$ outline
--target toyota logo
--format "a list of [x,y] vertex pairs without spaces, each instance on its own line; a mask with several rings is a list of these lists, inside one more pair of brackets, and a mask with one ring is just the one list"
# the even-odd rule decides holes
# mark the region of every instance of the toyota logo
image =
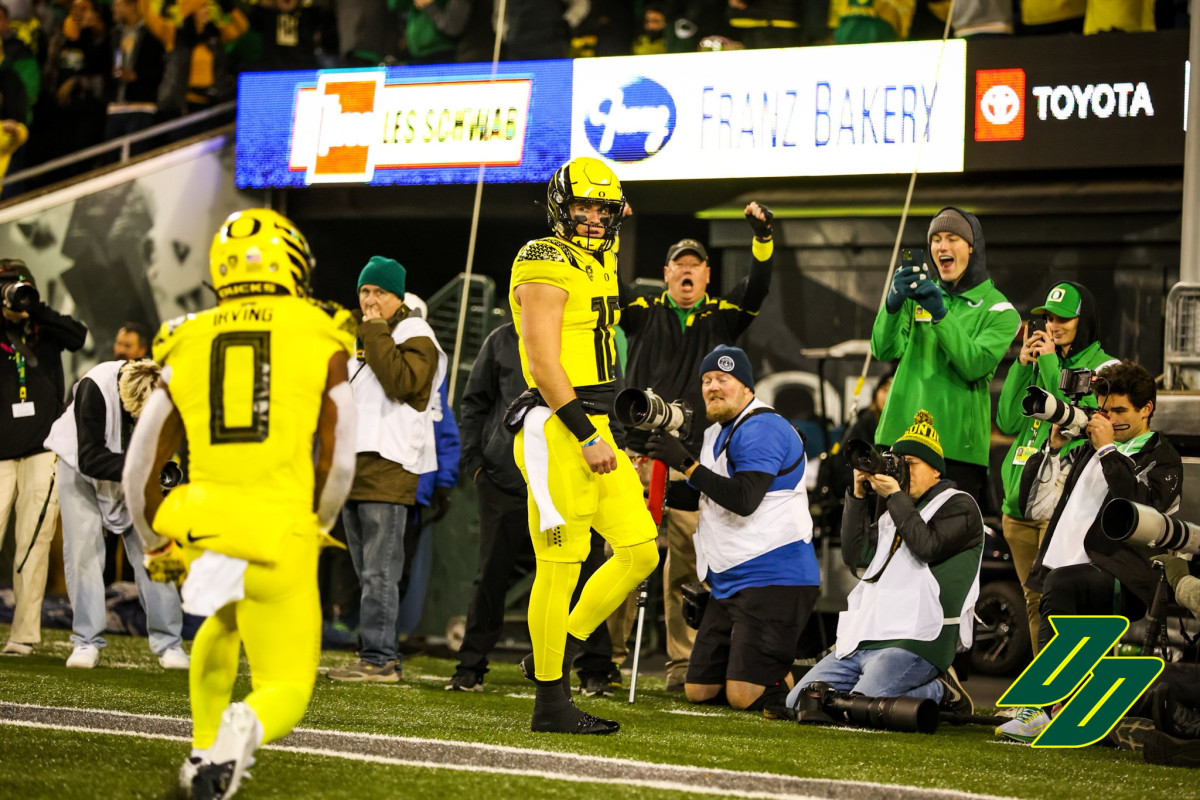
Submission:
[[980,110],[987,121],[995,125],[1006,125],[1012,122],[1020,112],[1021,100],[1015,91],[1008,85],[1001,84],[989,88],[984,94],[980,102]]

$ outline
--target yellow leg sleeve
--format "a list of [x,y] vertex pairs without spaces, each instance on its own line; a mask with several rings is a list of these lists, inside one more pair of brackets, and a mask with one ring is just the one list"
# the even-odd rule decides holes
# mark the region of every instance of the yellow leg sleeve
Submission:
[[567,628],[568,611],[572,594],[577,584],[581,565],[576,562],[572,563],[552,562],[538,559],[534,582],[530,595],[528,614],[528,625],[533,645],[534,662],[536,678],[540,681],[549,681],[561,679]]
[[193,721],[193,747],[201,749],[210,748],[214,742],[222,713],[229,704],[237,674],[240,650],[240,640],[234,604],[229,604],[204,621],[197,632],[192,648],[189,675],[190,698]]
[[567,619],[566,632],[579,639],[585,639],[618,608],[629,594],[658,565],[658,551],[654,539],[630,546],[613,546],[613,556],[592,575],[585,585],[575,606]]

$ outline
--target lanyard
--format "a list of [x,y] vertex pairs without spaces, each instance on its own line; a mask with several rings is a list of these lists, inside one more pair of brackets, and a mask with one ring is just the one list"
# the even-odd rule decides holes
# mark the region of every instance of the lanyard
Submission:
[[15,354],[15,359],[17,367],[19,386],[19,395],[21,404],[27,402],[26,373],[26,360],[18,350]]

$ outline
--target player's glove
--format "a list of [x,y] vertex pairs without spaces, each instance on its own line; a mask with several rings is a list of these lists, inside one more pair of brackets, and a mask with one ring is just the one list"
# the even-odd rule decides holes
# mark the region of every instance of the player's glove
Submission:
[[450,508],[451,504],[450,496],[452,488],[444,486],[435,486],[431,497],[430,514],[427,520],[429,523],[436,522],[446,516]]
[[919,274],[919,267],[909,267],[903,266],[898,267],[893,275],[892,284],[885,303],[888,313],[897,313],[902,307],[906,299],[913,297],[912,288]]
[[671,434],[656,430],[649,438],[647,444],[647,454],[676,470],[683,471],[693,460],[682,441]]
[[1182,579],[1190,574],[1188,564],[1185,560],[1177,556],[1166,554],[1160,554],[1152,557],[1152,561],[1160,562],[1163,566],[1167,580],[1174,591],[1177,587],[1177,585]]
[[926,276],[922,276],[916,280],[916,287],[910,290],[912,298],[918,302],[925,310],[929,312],[934,322],[940,321],[947,313],[941,288]]
[[172,540],[168,539],[166,544],[155,550],[147,551],[144,556],[144,564],[147,574],[152,580],[162,583],[173,583],[177,586],[181,586],[186,578],[188,570],[188,566],[182,555],[182,549]]
[[765,219],[761,221],[758,217],[748,212],[744,214],[753,231],[756,238],[762,241],[766,241],[772,237],[772,226],[773,214],[769,207],[763,204],[759,203],[759,207],[764,215]]

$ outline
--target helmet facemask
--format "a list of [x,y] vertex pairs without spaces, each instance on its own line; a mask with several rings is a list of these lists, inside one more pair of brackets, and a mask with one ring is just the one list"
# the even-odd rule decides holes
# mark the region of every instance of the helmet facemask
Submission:
[[[623,219],[625,203],[623,191],[616,176],[603,162],[588,158],[577,158],[560,168],[553,176],[548,186],[547,199],[548,224],[555,234],[590,252],[599,253],[613,248]],[[599,224],[604,230],[601,236],[581,235],[578,231],[578,224],[587,224],[586,216],[575,216],[570,212],[573,203],[598,204],[602,207]]]

